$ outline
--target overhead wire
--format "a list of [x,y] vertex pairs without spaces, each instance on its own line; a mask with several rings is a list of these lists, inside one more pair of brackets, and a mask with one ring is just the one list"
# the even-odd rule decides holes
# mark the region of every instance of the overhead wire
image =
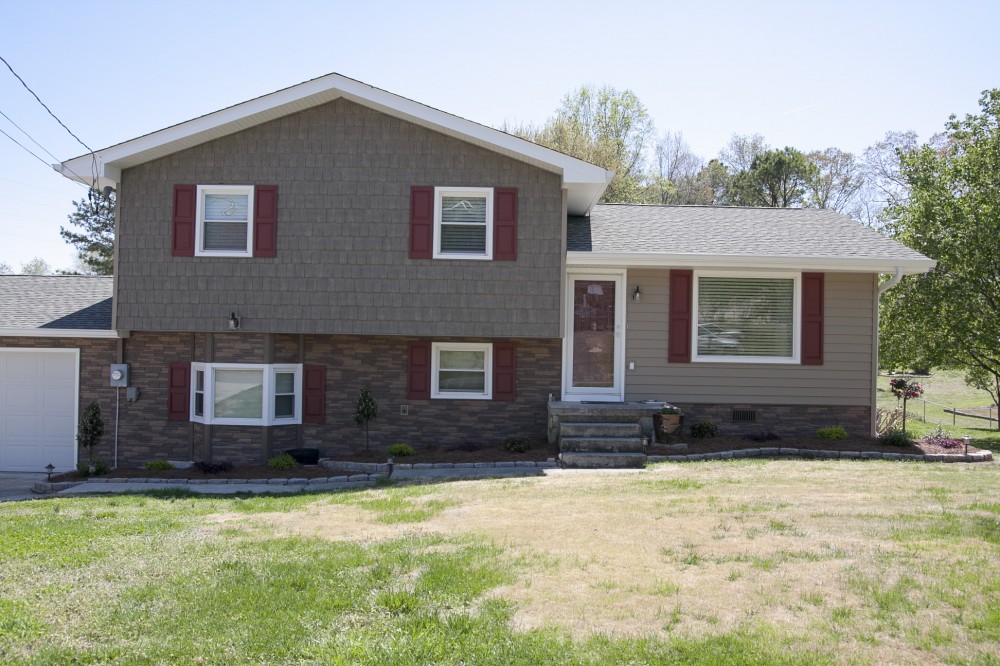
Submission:
[[[0,109],[0,114],[17,129],[58,163],[62,161],[42,145]],[[77,183],[86,187],[83,182],[84,178],[68,167],[66,168],[81,181]],[[24,149],[29,150],[22,145],[5,132],[2,133]],[[46,162],[39,157],[35,153],[28,151],[31,154],[51,168],[52,165]]]

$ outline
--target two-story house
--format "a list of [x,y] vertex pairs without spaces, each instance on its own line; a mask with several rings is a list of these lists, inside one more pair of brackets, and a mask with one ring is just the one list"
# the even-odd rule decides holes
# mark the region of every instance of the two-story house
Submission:
[[[258,462],[286,448],[309,446],[329,454],[357,448],[362,440],[352,417],[360,389],[370,385],[381,409],[373,430],[381,446],[394,442],[457,444],[545,434],[549,402],[669,400],[696,418],[711,418],[726,430],[754,427],[796,434],[839,423],[857,434],[871,434],[874,405],[879,275],[927,271],[934,262],[833,212],[813,210],[597,205],[612,173],[588,163],[339,75],[328,75],[98,151],[57,165],[69,179],[98,172],[98,186],[117,190],[118,208],[112,322],[115,363],[127,364],[132,400],[119,403],[118,445],[123,466],[158,458]],[[0,324],[0,358],[39,341],[30,331]],[[79,379],[112,410],[113,393],[104,374]]]

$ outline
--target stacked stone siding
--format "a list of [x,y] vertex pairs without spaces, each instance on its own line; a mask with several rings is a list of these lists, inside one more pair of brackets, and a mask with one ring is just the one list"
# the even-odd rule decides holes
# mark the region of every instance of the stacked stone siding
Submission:
[[[843,426],[851,436],[866,437],[871,435],[871,409],[866,405],[846,406],[795,405],[745,404],[706,404],[677,402],[673,403],[684,411],[684,434],[690,433],[690,425],[700,421],[710,421],[719,427],[720,434],[727,436],[739,436],[771,432],[780,436],[797,437],[815,437],[817,429],[826,426]],[[754,409],[757,417],[754,423],[732,423],[732,409]]]

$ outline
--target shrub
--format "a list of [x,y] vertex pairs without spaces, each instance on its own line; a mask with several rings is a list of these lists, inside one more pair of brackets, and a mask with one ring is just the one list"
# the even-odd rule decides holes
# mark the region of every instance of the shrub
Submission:
[[267,462],[267,466],[271,469],[283,471],[293,469],[297,467],[299,463],[290,455],[288,453],[284,453],[270,458]]
[[719,428],[711,421],[706,420],[695,423],[691,426],[691,436],[697,439],[714,438],[719,434]]
[[665,406],[660,409],[660,414],[667,415],[671,415],[680,414],[679,408],[672,406]]
[[164,460],[155,460],[151,461],[147,461],[144,465],[144,468],[149,471],[162,471],[174,469],[174,465],[168,461]]
[[93,460],[93,452],[94,448],[100,441],[104,432],[104,424],[99,406],[96,402],[92,402],[84,409],[79,421],[77,437],[77,442],[80,448],[88,451],[89,464],[95,464]]
[[[107,462],[100,460],[93,460],[89,462],[79,462],[77,465],[77,472],[84,477],[106,475],[110,470],[110,466]],[[89,467],[94,466],[94,471],[91,475]]]
[[503,440],[502,445],[506,451],[514,453],[523,453],[528,451],[531,446],[529,440],[525,438],[515,437],[511,437]]
[[401,442],[399,443],[395,443],[389,446],[388,452],[391,456],[400,457],[412,456],[416,453],[415,449],[407,443]]
[[877,408],[876,413],[876,433],[881,436],[891,431],[900,429],[903,418],[903,414],[902,409],[896,409],[888,410],[881,408]]
[[903,447],[908,446],[912,443],[912,440],[908,433],[902,430],[893,430],[884,434],[879,437],[879,442],[884,445]]
[[193,468],[205,474],[215,474],[232,471],[233,467],[232,463],[223,461],[219,462],[198,461],[193,464]]
[[839,440],[846,439],[848,435],[845,429],[841,426],[830,426],[828,427],[823,427],[818,429],[817,436],[819,439],[832,440]]

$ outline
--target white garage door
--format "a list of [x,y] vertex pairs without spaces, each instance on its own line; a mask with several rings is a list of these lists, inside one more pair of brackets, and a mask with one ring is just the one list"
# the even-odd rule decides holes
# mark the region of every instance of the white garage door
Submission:
[[79,350],[6,349],[0,349],[0,471],[20,471],[41,472],[50,462],[59,472],[74,469],[77,461],[77,449],[75,439],[77,417]]

